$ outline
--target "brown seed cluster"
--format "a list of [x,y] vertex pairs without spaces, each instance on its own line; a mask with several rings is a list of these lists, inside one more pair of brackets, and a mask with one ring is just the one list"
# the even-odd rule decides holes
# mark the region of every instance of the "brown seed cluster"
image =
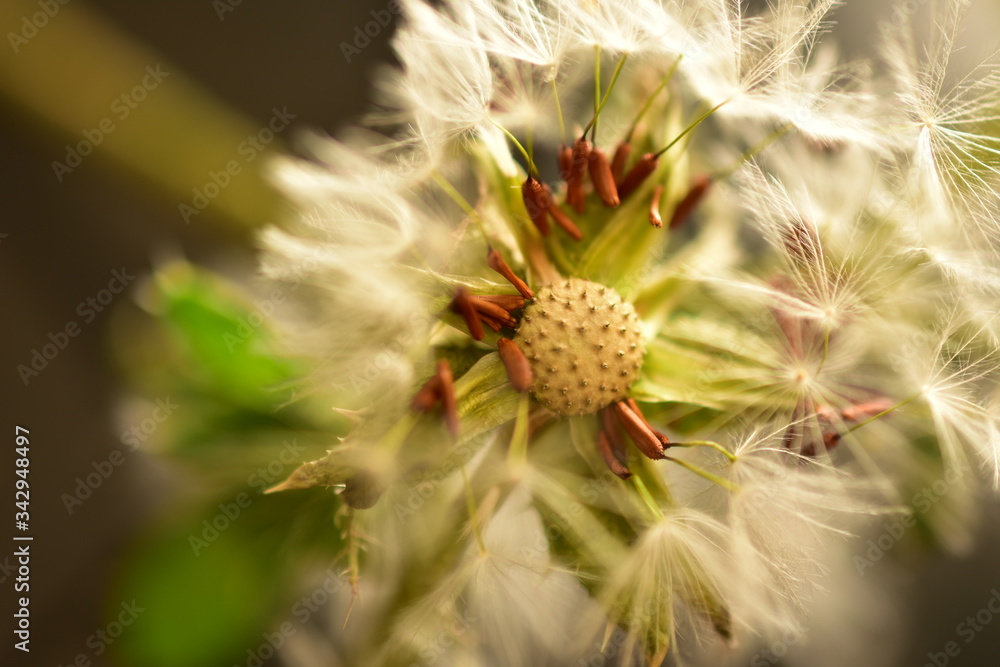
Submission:
[[581,279],[572,278],[543,288],[536,293],[534,301],[525,307],[521,323],[514,339],[529,361],[533,376],[531,392],[542,405],[563,416],[591,414],[616,401],[624,400],[641,367],[644,352],[638,319],[631,304],[625,301],[614,289]]

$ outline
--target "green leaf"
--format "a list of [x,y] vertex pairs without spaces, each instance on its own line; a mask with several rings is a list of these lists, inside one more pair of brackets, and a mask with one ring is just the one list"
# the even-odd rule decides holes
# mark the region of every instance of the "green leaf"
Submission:
[[343,548],[339,533],[331,523],[338,502],[329,492],[312,492],[275,497],[257,495],[252,489],[235,490],[187,513],[183,520],[158,525],[134,547],[107,602],[109,623],[120,611],[120,602],[133,602],[143,610],[111,648],[121,656],[121,663],[154,667],[213,667],[224,664],[244,664],[247,649],[255,649],[264,641],[261,636],[288,615],[295,593],[295,569],[311,563],[326,563]]
[[157,276],[155,296],[156,313],[161,317],[181,355],[187,376],[205,393],[222,397],[238,405],[260,408],[279,404],[290,397],[290,392],[275,392],[276,388],[300,377],[301,370],[296,363],[279,357],[273,336],[267,324],[267,314],[287,296],[280,291],[255,305],[249,298],[215,275],[184,264],[177,264],[160,271]]
[[122,636],[118,649],[126,663],[151,667],[213,667],[238,661],[246,647],[253,645],[266,627],[277,598],[279,583],[268,566],[269,559],[258,556],[258,546],[242,539],[242,534],[234,529],[220,534],[195,555],[189,541],[193,537],[203,540],[204,526],[191,523],[174,532],[160,534],[143,546],[128,565],[119,590],[121,599],[133,600],[145,610]]

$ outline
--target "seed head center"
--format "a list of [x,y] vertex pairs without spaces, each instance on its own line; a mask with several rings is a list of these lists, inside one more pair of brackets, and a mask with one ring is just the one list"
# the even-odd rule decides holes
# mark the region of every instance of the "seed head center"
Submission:
[[625,399],[641,368],[644,351],[639,323],[633,307],[612,288],[576,278],[571,278],[538,290],[533,301],[526,306],[514,340],[528,359],[534,376],[531,392],[547,409],[565,416],[592,414],[614,402]]

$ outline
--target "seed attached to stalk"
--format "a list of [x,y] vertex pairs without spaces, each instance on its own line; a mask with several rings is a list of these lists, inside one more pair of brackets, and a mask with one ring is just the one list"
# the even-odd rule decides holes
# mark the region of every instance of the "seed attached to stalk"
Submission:
[[601,423],[602,427],[599,433],[597,442],[599,451],[606,464],[611,471],[622,479],[627,479],[632,475],[627,467],[627,456],[624,442],[620,431],[620,427],[611,409],[606,408],[601,411]]
[[709,176],[704,174],[696,177],[691,187],[685,196],[677,205],[674,210],[670,221],[669,228],[674,229],[685,223],[690,216],[697,207],[708,192],[713,182]]
[[513,388],[520,393],[525,393],[530,389],[533,379],[531,368],[529,363],[523,352],[514,341],[502,337],[498,342],[498,350],[500,358],[504,365],[509,380]]
[[848,423],[854,423],[865,419],[869,419],[887,411],[892,407],[893,403],[890,399],[883,397],[862,403],[850,405],[839,411],[827,406],[821,406],[816,409],[816,415],[821,427],[824,444],[828,450],[838,445],[844,434],[840,432],[836,426],[837,422]]
[[543,236],[547,236],[549,232],[549,227],[547,219],[548,211],[548,196],[542,183],[529,175],[522,185],[522,196],[524,204],[529,216],[536,227]]
[[646,152],[632,168],[624,178],[618,190],[618,195],[621,200],[625,200],[629,195],[640,187],[658,167],[659,163],[659,157],[655,154]]
[[555,201],[554,197],[551,196],[551,192],[546,184],[545,188],[548,199],[548,212],[556,223],[575,241],[579,241],[584,237],[582,233],[576,225],[562,209],[558,205]]
[[474,307],[480,317],[488,317],[506,326],[515,327],[517,322],[505,309],[498,305],[489,301],[485,300],[478,296],[470,296]]
[[630,142],[626,140],[618,145],[614,154],[611,164],[611,171],[616,187],[621,186],[628,160],[632,152],[632,147]]
[[573,157],[572,152],[572,148],[566,145],[560,145],[558,152],[558,162],[560,179],[568,182],[572,166],[572,161]]
[[437,403],[441,404],[443,418],[447,429],[453,437],[457,437],[459,430],[459,419],[457,409],[457,403],[454,388],[454,380],[450,365],[447,360],[443,359],[438,361],[435,374],[424,384],[414,397],[411,403],[411,407],[414,411],[423,412],[429,412]]
[[481,322],[469,293],[462,287],[458,287],[455,291],[454,297],[450,305],[450,309],[463,317],[471,337],[475,340],[479,341],[483,339],[484,333]]
[[590,177],[595,189],[605,206],[612,207],[617,207],[620,203],[616,185],[606,154],[602,149],[594,147],[589,156],[588,164]]
[[487,315],[479,313],[480,320],[496,333],[500,333],[501,329],[506,325],[495,319]]
[[477,300],[489,302],[498,306],[509,313],[517,310],[523,307],[526,301],[525,297],[518,295],[475,295]]
[[639,418],[643,423],[656,437],[665,448],[670,447],[670,441],[668,437],[653,427],[645,417],[637,403],[634,399],[630,398],[627,401],[628,406]]
[[460,427],[454,383],[454,379],[450,365],[446,359],[438,360],[437,373],[440,383],[442,412],[446,427],[453,438],[458,438]]
[[532,291],[525,281],[516,275],[500,254],[500,253],[491,247],[488,251],[487,256],[487,263],[490,268],[501,275],[510,282],[525,299],[532,299],[534,295]]
[[598,450],[607,466],[612,473],[624,480],[628,479],[632,474],[624,464],[624,460],[619,458],[618,453],[613,449],[609,439],[605,432],[598,432],[597,441]]
[[411,402],[411,409],[422,413],[430,411],[439,402],[441,394],[440,385],[440,381],[436,373],[420,388],[414,397]]
[[614,408],[619,420],[631,439],[642,453],[652,460],[658,460],[665,458],[665,450],[661,441],[654,432],[649,429],[642,418],[632,410],[626,402],[616,402]]
[[582,137],[574,142],[572,149],[570,167],[567,180],[567,201],[577,213],[583,213],[585,209],[584,178],[592,148],[591,142]]

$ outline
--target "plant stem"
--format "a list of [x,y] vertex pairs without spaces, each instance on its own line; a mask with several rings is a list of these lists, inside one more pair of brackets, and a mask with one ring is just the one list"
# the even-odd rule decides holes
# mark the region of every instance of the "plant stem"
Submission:
[[471,205],[445,177],[439,172],[435,172],[432,177],[435,183],[461,208],[477,223],[484,239],[488,239],[482,220],[477,211]]
[[736,491],[739,487],[731,482],[721,477],[681,459],[665,456],[665,460],[671,461],[680,465],[685,468],[709,481],[718,485],[730,491]]
[[562,109],[557,87],[556,77],[553,73],[552,85],[560,132],[560,139],[564,144],[566,140],[566,133]]
[[470,524],[481,553],[484,554],[488,552],[482,537],[482,534],[478,519],[478,509],[465,466],[463,463],[460,467],[462,475]]
[[674,442],[670,443],[670,447],[694,447],[701,446],[713,448],[727,457],[731,462],[735,462],[737,460],[737,456],[721,445],[713,441],[699,440],[691,440],[693,441],[679,442]]
[[630,142],[635,131],[642,117],[648,112],[657,96],[666,87],[676,71],[684,55],[680,55],[676,60],[662,81],[647,99],[643,106],[639,111],[632,123],[624,139],[624,142]]
[[525,148],[521,144],[514,135],[501,125],[491,118],[491,122],[505,134],[514,144],[522,154],[527,162],[529,176],[532,174],[539,174],[539,173],[531,157]]
[[734,173],[746,162],[758,155],[775,142],[793,129],[791,123],[785,123],[760,142],[746,151],[729,167],[722,171],[718,172],[714,175],[713,180],[719,180],[726,179]]
[[656,157],[660,157],[681,139],[698,126],[709,116],[731,100],[726,100],[705,112],[686,128],[666,146],[655,154]]
[[617,65],[609,86],[602,99],[599,100],[595,98],[595,114],[580,136],[585,136],[589,130],[593,127],[592,142],[596,136],[597,122],[598,117],[609,98],[611,92],[615,85],[627,59],[627,54],[624,54]]
[[651,513],[654,521],[661,521],[664,517],[663,512],[654,500],[649,491],[640,477],[636,475],[632,475],[629,479]]
[[845,433],[845,435],[851,433],[872,422],[902,407],[917,398],[920,394],[914,394],[893,406],[849,428]]

